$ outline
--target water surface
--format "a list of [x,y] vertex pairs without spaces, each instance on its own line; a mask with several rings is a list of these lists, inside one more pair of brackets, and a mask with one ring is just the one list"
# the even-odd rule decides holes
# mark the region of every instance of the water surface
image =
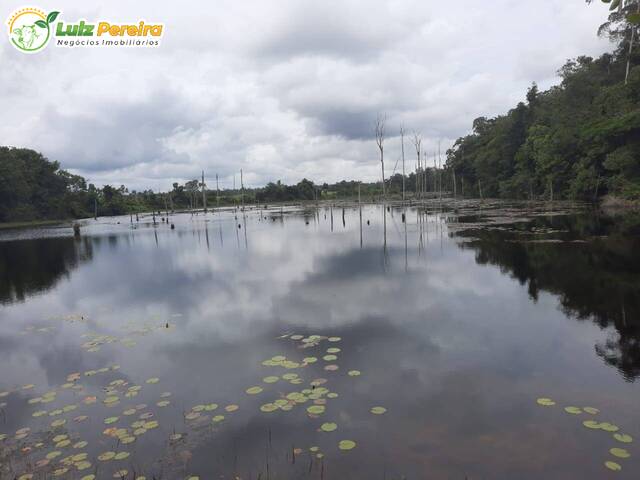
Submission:
[[[286,478],[443,479],[637,478],[640,471],[640,393],[636,380],[640,373],[640,236],[635,222],[570,208],[553,209],[507,204],[461,205],[450,211],[409,207],[403,223],[402,208],[322,206],[318,209],[277,209],[170,216],[175,229],[146,217],[131,225],[129,217],[87,221],[78,240],[68,227],[3,232],[0,247],[0,391],[2,396],[0,476],[7,479],[33,472],[35,478],[80,478],[89,474],[110,479],[118,470],[127,470],[127,477],[279,479]],[[610,432],[583,427],[583,421],[609,422],[635,439],[631,444],[619,443]],[[303,391],[303,399],[271,412],[260,411],[262,406]],[[566,413],[566,406],[598,408],[598,415]],[[125,459],[101,461],[96,457],[108,451],[130,453]],[[608,449],[625,448],[632,457],[617,460]],[[287,367],[263,365],[263,361],[283,356]],[[88,456],[79,472],[77,460],[60,461],[83,452]],[[357,446],[348,452],[338,449],[340,440],[353,440]],[[158,422],[136,436],[134,423]],[[306,411],[315,401],[326,410],[317,415]],[[557,405],[543,408],[535,400],[550,397]],[[57,450],[61,454],[46,465],[36,463]],[[610,459],[623,468],[614,473],[603,466]],[[334,432],[319,431],[325,422],[338,424]],[[376,405],[387,409],[382,416],[369,412]],[[16,439],[17,430],[31,428],[26,437]],[[254,395],[244,392],[255,385],[264,390]],[[306,356],[318,358],[314,364],[301,363]],[[280,376],[276,383],[264,383],[267,376]]]

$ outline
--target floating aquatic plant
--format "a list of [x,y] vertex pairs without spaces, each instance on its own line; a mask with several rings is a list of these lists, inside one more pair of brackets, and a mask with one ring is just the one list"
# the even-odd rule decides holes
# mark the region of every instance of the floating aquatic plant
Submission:
[[573,406],[569,406],[564,408],[564,410],[568,413],[576,415],[582,413],[582,411],[580,408]]
[[356,447],[356,442],[355,442],[351,440],[341,440],[338,445],[338,448],[343,451],[347,451],[351,450]]
[[387,409],[383,407],[378,406],[376,407],[372,407],[370,411],[372,414],[379,415],[386,413]]
[[612,455],[618,458],[628,458],[631,456],[629,452],[625,449],[621,448],[611,448],[609,451]]
[[612,461],[606,461],[605,464],[606,468],[607,468],[613,471],[618,471],[622,470],[622,466],[617,463]]
[[338,427],[336,423],[328,422],[327,423],[323,423],[320,427],[320,431],[321,430],[325,432],[331,432],[335,431]]
[[625,434],[615,433],[613,436],[614,439],[622,443],[632,443],[633,439],[630,435]]

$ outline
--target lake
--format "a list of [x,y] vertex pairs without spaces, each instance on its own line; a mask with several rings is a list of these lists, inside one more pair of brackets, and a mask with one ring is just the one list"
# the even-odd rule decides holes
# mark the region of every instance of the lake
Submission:
[[294,479],[638,479],[640,462],[640,221],[630,216],[612,217],[575,205],[458,202],[443,211],[432,201],[427,208],[369,205],[272,208],[170,215],[174,230],[159,217],[103,218],[83,222],[79,239],[68,226],[0,231],[0,478],[19,478]]

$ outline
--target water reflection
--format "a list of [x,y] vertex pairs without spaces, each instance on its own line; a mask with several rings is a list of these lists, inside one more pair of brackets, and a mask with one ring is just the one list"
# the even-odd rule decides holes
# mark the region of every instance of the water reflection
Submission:
[[[44,289],[23,287],[21,300],[15,293],[4,302],[0,327],[0,392],[8,391],[0,432],[12,434],[26,425],[36,431],[54,420],[33,418],[34,410],[50,406],[28,404],[27,399],[57,387],[60,406],[77,405],[64,429],[89,443],[87,450],[92,460],[103,451],[122,448],[103,434],[103,420],[143,403],[160,424],[126,448],[133,457],[122,464],[100,464],[106,479],[118,467],[167,478],[238,476],[242,478],[600,478],[611,438],[592,434],[563,410],[541,410],[534,399],[550,395],[562,405],[593,405],[632,435],[638,436],[637,373],[638,263],[635,231],[617,221],[584,215],[537,217],[529,221],[493,221],[505,212],[478,215],[411,208],[330,205],[317,210],[279,209],[172,216],[176,229],[143,218],[135,228],[109,220],[89,223],[79,244],[70,238],[48,239],[34,251],[15,242],[0,242],[3,258],[11,259],[24,247],[23,262],[3,263],[2,291],[17,291],[16,284],[34,284],[21,279],[20,264],[31,264],[29,278],[57,278]],[[288,412],[262,413],[259,405],[300,389],[316,378],[327,378],[327,387],[340,396],[327,402],[327,411],[318,418],[309,418],[304,404]],[[265,376],[288,372],[260,363],[278,354],[297,360],[310,354],[320,358],[317,363],[295,370],[306,382],[301,387],[282,380],[272,385],[261,382]],[[294,340],[277,338],[286,333],[342,337],[337,372],[324,371],[326,345],[302,351]],[[213,403],[241,407],[219,424],[194,425],[183,418],[194,405]],[[103,403],[105,387],[116,380],[143,387],[139,395],[110,408]],[[70,373],[97,370],[118,365],[120,369],[82,378],[83,393],[61,388]],[[640,469],[635,455],[625,463],[619,478],[634,478]],[[54,252],[58,241],[66,247],[53,263],[25,258]],[[91,353],[84,347],[89,333],[109,338]],[[25,462],[11,462],[0,458],[2,479]],[[357,441],[357,448],[347,454],[336,449],[342,438]],[[322,422],[337,422],[335,433],[318,432]],[[169,407],[157,408],[161,392],[171,392]],[[256,397],[243,393],[255,384],[266,390]],[[378,418],[368,412],[376,404],[389,410]],[[177,431],[186,436],[176,444],[166,440]],[[308,449],[316,445],[326,456],[318,460]],[[74,424],[72,417],[89,414],[89,422]],[[84,405],[83,397],[98,396],[97,405]],[[29,454],[32,464],[49,450]],[[354,368],[363,372],[359,378],[345,374]],[[625,376],[601,362],[600,354]],[[145,384],[150,377],[160,377],[158,385]],[[0,449],[0,457],[11,450],[6,442]],[[332,221],[335,208],[343,226]],[[27,383],[35,384],[33,391],[21,389]]]

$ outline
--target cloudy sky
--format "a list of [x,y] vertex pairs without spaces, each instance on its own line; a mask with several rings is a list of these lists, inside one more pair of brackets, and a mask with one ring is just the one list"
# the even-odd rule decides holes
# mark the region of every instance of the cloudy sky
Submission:
[[[399,124],[423,134],[428,151],[434,151],[441,140],[443,151],[459,136],[468,132],[474,117],[498,115],[522,100],[532,80],[545,88],[557,82],[556,70],[570,57],[599,54],[611,48],[607,41],[596,38],[596,28],[606,16],[606,7],[599,3],[586,6],[584,0],[462,0],[455,2],[426,0],[236,0],[161,2],[116,0],[93,2],[40,0],[37,5],[46,11],[59,10],[64,21],[111,19],[112,23],[165,22],[166,30],[160,47],[153,49],[62,49],[51,44],[37,55],[24,55],[2,40],[0,49],[0,144],[34,148],[96,184],[124,184],[133,189],[168,189],[172,182],[195,178],[203,168],[210,179],[218,173],[224,187],[231,187],[235,171],[245,170],[245,184],[256,187],[277,179],[290,183],[306,177],[318,182],[352,179],[373,180],[379,176],[376,144],[372,138],[373,124],[379,111],[387,114],[390,137],[398,135]],[[400,154],[398,138],[388,140],[387,175],[392,172]],[[23,3],[4,0],[0,14],[6,17]]]

